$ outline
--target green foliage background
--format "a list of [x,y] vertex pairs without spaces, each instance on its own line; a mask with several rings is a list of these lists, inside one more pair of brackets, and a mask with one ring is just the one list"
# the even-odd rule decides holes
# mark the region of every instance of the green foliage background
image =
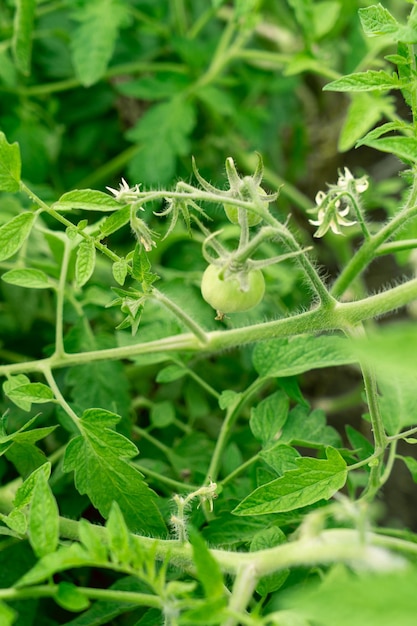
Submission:
[[[382,58],[397,51],[389,37],[365,38],[357,11],[373,4],[362,0],[5,0],[0,6],[0,130],[2,137],[0,160],[0,226],[12,222],[15,229],[0,230],[0,360],[18,367],[53,354],[58,336],[70,358],[52,374],[40,368],[8,377],[1,400],[0,473],[1,477],[0,623],[21,625],[156,624],[232,624],[300,626],[355,623],[388,624],[388,607],[377,621],[378,599],[386,594],[392,601],[405,588],[406,599],[395,619],[405,625],[416,610],[409,591],[416,573],[358,579],[342,563],[318,573],[313,559],[301,568],[296,556],[277,572],[271,562],[262,562],[262,576],[254,587],[218,552],[274,550],[281,559],[288,537],[301,530],[300,554],[311,529],[302,525],[305,515],[320,527],[328,523],[329,541],[340,524],[364,530],[361,510],[343,511],[342,521],[322,504],[347,482],[346,492],[354,499],[369,478],[367,465],[347,481],[347,467],[374,455],[362,396],[362,380],[342,339],[326,336],[277,337],[265,343],[205,354],[181,349],[136,350],[138,345],[183,335],[187,324],[157,302],[146,302],[136,337],[126,330],[138,310],[116,307],[129,259],[136,282],[152,282],[158,273],[164,294],[209,333],[272,320],[308,310],[313,298],[299,267],[290,261],[264,269],[268,293],[259,308],[218,321],[201,297],[199,285],[206,264],[201,254],[201,232],[190,238],[186,223],[163,240],[168,225],[154,214],[166,207],[158,197],[148,205],[145,219],[158,241],[146,262],[135,247],[128,212],[103,193],[108,185],[117,189],[121,178],[144,189],[172,188],[178,180],[191,181],[191,156],[195,157],[199,172],[212,184],[225,188],[224,160],[231,155],[244,175],[254,171],[257,152],[263,155],[266,189],[283,188],[272,212],[284,223],[289,214],[301,245],[311,245],[312,226],[307,222],[314,197],[347,164],[358,177],[366,171],[373,179],[365,204],[376,228],[403,204],[407,178],[398,176],[413,148],[371,135],[356,151],[355,145],[380,122],[397,124],[412,96],[397,96],[399,87]],[[412,375],[415,334],[392,334],[394,368],[376,339],[370,351],[372,363],[381,362],[381,410],[388,436],[416,424]],[[393,248],[394,262],[372,265],[364,279],[354,281],[348,296],[356,300],[382,287],[389,278],[416,272],[411,247]],[[181,528],[172,523],[174,493],[189,494],[208,484],[212,468],[221,487],[213,512],[205,494],[199,508],[186,501],[188,555],[163,541],[168,536],[181,539]],[[340,240],[331,235],[316,247],[315,255],[331,279],[352,257],[360,235],[359,227]],[[25,185],[69,219],[66,231],[47,211],[22,247],[34,221],[30,199],[20,191],[20,173]],[[220,205],[204,205],[214,229],[223,228],[223,240],[234,242],[238,228],[226,222]],[[123,260],[113,264],[86,241],[70,250],[66,237],[75,242],[79,227]],[[403,506],[383,512],[389,522],[416,531],[416,517]],[[226,612],[224,588],[237,573],[232,599],[243,598],[234,615]],[[402,22],[409,11],[409,3],[393,0],[383,4]],[[113,357],[71,364],[71,354],[107,352]],[[37,587],[35,596],[15,601],[1,591]],[[216,459],[218,438],[227,419],[229,440]],[[398,455],[414,481],[417,475],[415,458]],[[279,243],[267,242],[261,248],[266,257],[283,253]],[[56,328],[56,292],[63,294],[61,328]],[[316,583],[325,578],[316,595],[300,593],[303,584]],[[412,221],[400,236],[414,241],[416,225]],[[322,90],[328,82],[337,81],[344,94]],[[355,92],[342,76],[356,72]],[[366,559],[380,563],[377,548]],[[94,189],[80,197],[73,189]],[[147,542],[148,537],[162,537],[160,544]],[[298,508],[296,486],[303,490]],[[9,259],[20,249],[17,264]],[[392,375],[400,370],[401,386]],[[321,602],[330,608],[321,616]]]

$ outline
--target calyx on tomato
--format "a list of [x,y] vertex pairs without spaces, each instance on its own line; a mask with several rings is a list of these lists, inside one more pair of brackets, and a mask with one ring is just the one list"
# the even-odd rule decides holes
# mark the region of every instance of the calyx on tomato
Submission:
[[229,313],[246,311],[253,308],[262,300],[265,290],[265,281],[261,269],[250,270],[247,275],[247,289],[243,290],[237,276],[232,276],[225,278],[220,277],[222,268],[214,264],[210,264],[203,274],[201,286],[202,297],[217,311],[223,313]]
[[[226,214],[229,220],[234,224],[239,224],[239,210],[238,206],[224,202],[223,206]],[[250,227],[258,225],[262,219],[261,215],[249,210],[243,209],[241,210],[246,210],[247,216],[248,226]],[[260,196],[266,196],[267,194],[262,187],[258,186],[257,191]],[[261,207],[267,209],[268,207],[268,202],[261,201]]]

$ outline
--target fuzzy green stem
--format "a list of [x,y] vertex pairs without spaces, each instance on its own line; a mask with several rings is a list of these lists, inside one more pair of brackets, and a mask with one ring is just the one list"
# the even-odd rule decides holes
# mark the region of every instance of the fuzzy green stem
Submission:
[[[108,589],[100,589],[85,587],[77,587],[77,592],[92,600],[109,601],[127,603],[142,606],[158,608],[162,609],[163,605],[163,601],[160,597],[151,594]],[[29,598],[33,599],[45,597],[55,597],[59,591],[59,585],[38,585],[25,588],[18,588],[0,589],[0,600],[16,601]]]
[[63,335],[63,324],[64,312],[65,288],[71,251],[70,241],[65,241],[60,273],[59,282],[56,295],[56,316],[55,339],[55,355],[59,357],[65,354]]
[[[21,181],[20,185],[23,192],[38,206],[67,228],[76,229],[78,234],[84,239],[88,241],[93,241],[96,249],[102,253],[115,263],[121,260],[121,258],[113,252],[105,245],[82,230],[78,229],[76,225],[66,218],[60,213],[47,204],[41,199],[28,187]],[[131,267],[127,269],[131,271]]]
[[164,294],[155,288],[153,288],[152,293],[153,297],[160,302],[174,314],[199,340],[203,347],[207,342],[207,333],[178,305]]
[[[292,567],[345,562],[349,564],[356,562],[372,567],[374,559],[373,547],[380,547],[412,557],[417,557],[417,543],[372,532],[366,534],[366,544],[357,530],[347,529],[332,529],[321,532],[318,536],[302,538],[271,548],[248,553],[214,549],[210,550],[223,572],[235,575],[244,567],[254,566],[259,577]],[[155,539],[143,536],[131,535],[132,541],[137,542],[139,548],[154,551],[155,558],[163,560],[168,559],[181,568],[192,567],[194,563],[192,546],[188,542],[182,543],[175,540]],[[79,541],[79,522],[60,517],[60,533],[62,538]],[[101,526],[93,526],[98,539],[107,544],[108,540],[107,529]]]
[[[251,599],[259,578],[254,564],[249,564],[238,571],[233,587],[232,594],[227,607],[233,612],[244,612]],[[224,626],[239,626],[240,619],[236,619],[233,615],[224,622]]]
[[391,237],[404,226],[405,223],[417,215],[417,178],[416,176],[413,185],[407,205],[389,222],[375,234],[366,239],[362,246],[352,258],[341,273],[335,282],[330,293],[336,298],[340,298],[355,278],[363,272],[367,266],[374,258],[377,254],[378,249]]
[[[384,453],[388,443],[387,437],[379,406],[378,392],[376,379],[373,368],[361,362],[361,367],[367,401],[374,439],[374,447],[375,451],[373,461],[370,465],[370,477],[365,491],[362,497],[368,499],[372,499],[380,488],[381,484],[382,462]],[[362,325],[347,333],[353,337],[357,337],[361,338],[365,336],[365,330]]]
[[133,358],[138,355],[177,352],[200,353],[210,353],[263,340],[300,334],[348,329],[367,319],[387,313],[407,304],[417,298],[417,278],[386,291],[358,301],[346,303],[338,303],[334,309],[327,309],[321,306],[300,314],[277,320],[233,329],[207,332],[207,343],[203,346],[194,334],[189,333],[171,336],[153,341],[120,347],[76,353],[67,353],[60,357],[53,356],[38,360],[0,365],[0,376],[22,373],[43,372],[46,366],[52,369],[67,367],[104,360],[116,360]]
[[228,441],[233,429],[234,425],[240,414],[243,407],[253,395],[255,395],[265,383],[265,378],[258,378],[248,387],[244,394],[238,397],[236,401],[228,409],[219,434],[216,443],[215,449],[212,455],[210,464],[206,474],[205,482],[216,481],[220,470],[223,454]]
[[77,427],[80,420],[69,404],[67,402],[61,392],[53,376],[50,368],[46,367],[43,370],[45,378],[54,394],[57,401],[63,409],[72,420]]

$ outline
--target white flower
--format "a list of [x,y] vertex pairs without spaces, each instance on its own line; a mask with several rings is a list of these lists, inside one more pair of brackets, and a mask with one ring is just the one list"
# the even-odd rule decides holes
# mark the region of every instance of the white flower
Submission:
[[360,178],[355,179],[349,169],[345,166],[343,175],[339,169],[339,176],[337,186],[340,190],[346,191],[350,191],[354,190],[356,193],[362,193],[367,190],[369,185],[367,177],[363,176]]
[[339,170],[339,177],[336,185],[329,185],[329,190],[326,194],[324,191],[319,191],[316,196],[315,200],[317,207],[311,211],[317,213],[317,220],[308,220],[312,224],[319,227],[314,234],[315,237],[322,237],[329,229],[336,234],[342,234],[340,227],[350,226],[356,224],[356,220],[352,221],[345,218],[353,208],[357,213],[359,205],[359,200],[358,195],[367,190],[368,186],[368,181],[366,176],[355,179],[349,169],[345,167],[343,173]]
[[315,237],[323,237],[329,229],[336,234],[343,234],[340,229],[341,226],[349,226],[354,225],[357,221],[350,221],[344,218],[349,214],[350,206],[345,206],[345,208],[341,208],[341,200],[336,197],[332,199],[321,190],[316,196],[316,202],[318,205],[318,209],[317,220],[308,220],[311,224],[319,227],[314,234]]
[[127,182],[123,177],[119,185],[119,189],[115,189],[108,186],[105,188],[113,194],[116,200],[121,201],[128,203],[132,201],[137,200],[137,194],[140,193],[139,186],[138,184],[131,188],[130,187]]

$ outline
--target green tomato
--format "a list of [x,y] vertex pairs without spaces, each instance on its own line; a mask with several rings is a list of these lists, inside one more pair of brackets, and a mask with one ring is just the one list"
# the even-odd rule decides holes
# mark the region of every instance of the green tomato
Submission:
[[262,300],[265,290],[265,281],[261,270],[251,270],[248,274],[248,291],[242,291],[238,278],[232,276],[226,279],[222,279],[219,275],[221,268],[211,263],[203,274],[201,286],[202,297],[217,311],[221,313],[229,313],[245,311],[254,307]]
[[[228,218],[233,224],[239,224],[238,215],[238,207],[235,205],[224,203],[223,206],[226,214]],[[247,215],[248,225],[250,227],[258,225],[261,222],[262,218],[260,215],[252,211],[247,211]],[[260,196],[268,194],[259,186],[257,190]],[[268,202],[262,202],[263,208],[268,209]]]

